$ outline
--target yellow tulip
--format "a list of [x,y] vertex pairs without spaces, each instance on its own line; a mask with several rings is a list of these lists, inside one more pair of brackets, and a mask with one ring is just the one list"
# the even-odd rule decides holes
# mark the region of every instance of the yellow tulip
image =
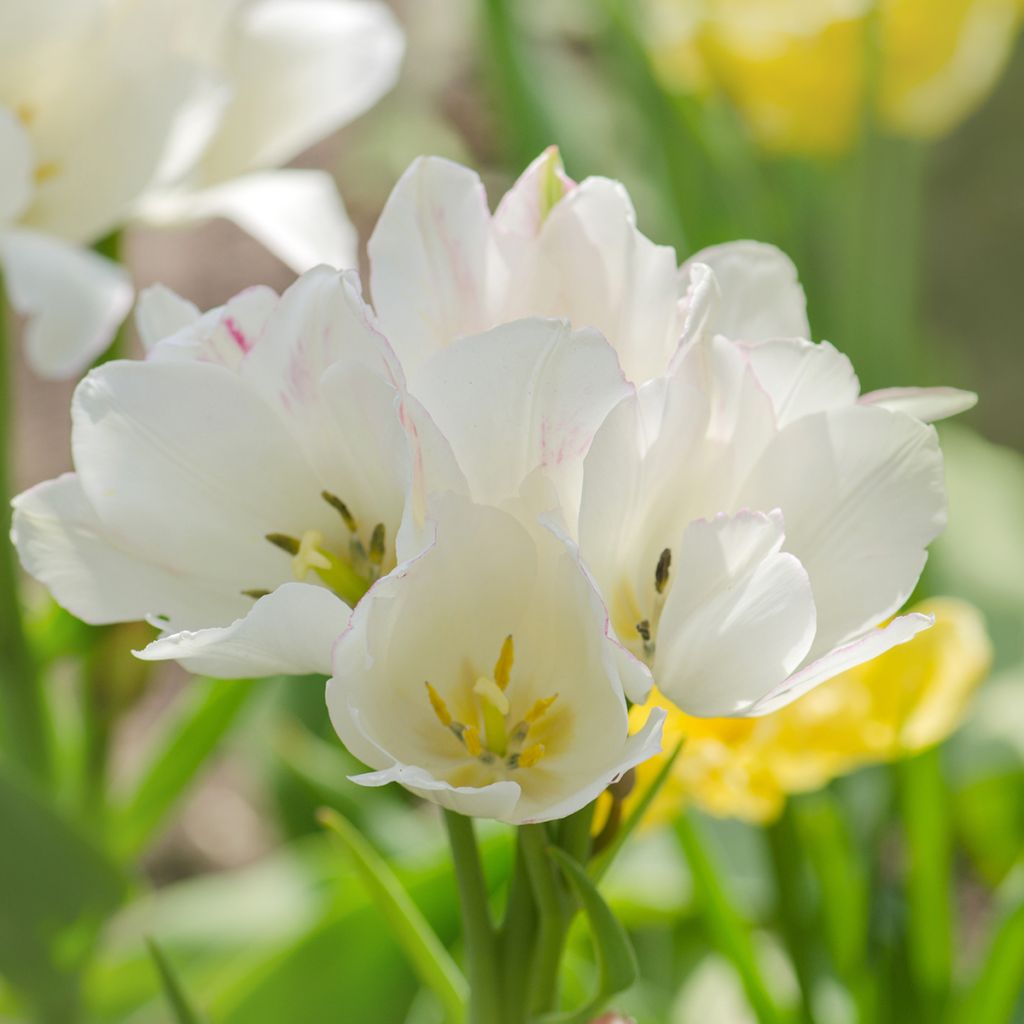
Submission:
[[[683,804],[692,804],[714,815],[764,823],[778,817],[789,794],[814,790],[861,764],[897,759],[941,742],[955,730],[964,714],[970,696],[990,668],[991,647],[980,613],[968,604],[948,597],[922,602],[915,610],[935,615],[935,625],[904,644],[833,679],[774,714],[761,718],[698,719],[681,713],[655,692],[645,706],[631,709],[641,722],[654,706],[668,709],[662,750],[671,751],[681,738],[685,742],[670,776],[648,814],[650,821],[670,819]],[[656,774],[666,753],[637,767],[638,779],[628,800],[636,800]]]
[[870,93],[880,124],[897,135],[927,138],[947,133],[985,98],[1007,62],[1021,14],[1020,0],[702,0],[653,0],[650,37],[655,66],[670,88],[685,91],[718,89],[739,109],[759,142],[771,151],[835,155],[853,147]]

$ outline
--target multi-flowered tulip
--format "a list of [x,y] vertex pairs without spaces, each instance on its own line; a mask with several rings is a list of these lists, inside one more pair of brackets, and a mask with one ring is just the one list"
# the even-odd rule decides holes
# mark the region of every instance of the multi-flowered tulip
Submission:
[[140,331],[151,347],[146,360],[108,363],[87,375],[74,394],[72,442],[76,471],[32,489],[15,500],[13,537],[26,569],[49,586],[58,601],[82,619],[96,623],[147,618],[166,633],[143,653],[144,658],[177,658],[193,670],[225,675],[328,671],[331,644],[344,627],[348,614],[373,581],[395,565],[397,545],[424,526],[423,473],[447,450],[405,391],[392,352],[371,325],[353,274],[320,269],[305,274],[280,298],[267,288],[253,288],[202,317],[192,306],[160,289],[142,304]]
[[332,720],[347,748],[374,770],[353,780],[369,787],[397,782],[421,796],[460,813],[518,823],[563,818],[592,801],[618,776],[658,751],[663,711],[654,710],[631,736],[624,690],[641,693],[650,686],[647,670],[608,635],[605,608],[571,547],[543,527],[528,528],[511,515],[452,495],[437,506],[435,540],[419,555],[376,583],[355,611],[334,652],[334,672],[326,693]]
[[212,216],[229,216],[300,272],[324,260],[348,267],[354,262],[354,235],[328,174],[307,170],[272,170],[371,105],[393,82],[402,51],[402,35],[383,5],[349,0],[217,0],[212,4],[42,0],[6,6],[0,20],[0,259],[9,304],[29,319],[25,350],[36,371],[48,376],[68,376],[82,369],[105,348],[130,307],[132,291],[126,272],[88,247],[136,217],[166,223]]

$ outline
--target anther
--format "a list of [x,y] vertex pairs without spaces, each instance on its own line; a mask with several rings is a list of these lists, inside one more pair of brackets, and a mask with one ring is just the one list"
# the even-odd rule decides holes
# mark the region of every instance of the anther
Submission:
[[483,746],[478,727],[474,725],[467,725],[463,731],[462,736],[463,741],[470,755],[474,757],[480,757],[483,752]]
[[347,528],[351,533],[355,533],[357,529],[357,522],[346,504],[340,498],[325,490],[321,492],[321,497],[333,508],[338,512]]
[[517,762],[517,767],[531,767],[541,760],[545,753],[545,746],[539,742],[528,747],[519,754]]
[[555,702],[560,694],[556,693],[551,696],[537,700],[530,708],[525,715],[525,721],[530,725],[535,724],[548,710]]
[[445,727],[451,727],[453,724],[453,719],[444,700],[429,681],[425,681],[429,701],[437,717]]
[[293,556],[298,554],[300,546],[300,541],[296,538],[283,533],[270,533],[265,535],[265,539],[280,549]]
[[671,550],[667,548],[660,553],[655,572],[655,587],[658,594],[663,594],[668,582],[671,563]]
[[374,528],[370,540],[368,554],[369,561],[375,566],[380,566],[383,562],[385,551],[385,525],[379,522]]
[[502,691],[506,690],[509,684],[514,660],[514,645],[513,638],[510,633],[504,640],[493,673],[495,683]]
[[241,591],[243,595],[251,598],[257,600],[270,594],[270,590],[255,588]]

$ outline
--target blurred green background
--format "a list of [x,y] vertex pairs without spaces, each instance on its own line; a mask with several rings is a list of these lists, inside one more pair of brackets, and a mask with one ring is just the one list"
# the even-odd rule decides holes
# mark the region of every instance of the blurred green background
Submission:
[[[1008,67],[988,99],[951,133],[930,145],[875,138],[854,156],[823,161],[763,155],[725,101],[671,95],[660,88],[635,4],[580,0],[407,0],[394,4],[409,36],[400,85],[378,107],[299,161],[333,171],[364,241],[400,172],[420,153],[445,155],[479,169],[495,198],[546,144],[558,142],[570,176],[605,175],[626,183],[645,234],[688,255],[698,247],[744,236],[777,242],[795,257],[808,289],[812,326],[851,357],[866,387],[946,383],[978,391],[979,407],[943,430],[951,497],[951,529],[932,555],[923,590],[965,597],[984,610],[996,645],[996,664],[964,727],[938,757],[935,777],[872,767],[804,799],[771,831],[697,818],[729,908],[754,928],[739,953],[711,929],[673,835],[654,832],[636,843],[609,880],[608,893],[634,931],[644,980],[620,1002],[642,1023],[770,1020],[738,963],[753,956],[788,1021],[1024,1021],[1024,440],[1021,287],[1024,268],[1024,46],[1017,40]],[[341,853],[321,836],[313,812],[323,802],[339,807],[387,854],[445,940],[455,942],[457,921],[446,850],[435,816],[400,793],[358,791],[343,780],[351,763],[326,726],[318,680],[279,680],[257,685],[189,681],[173,667],[142,678],[123,652],[139,643],[128,626],[105,630],[101,642],[28,586],[34,640],[64,743],[65,785],[53,816],[16,787],[0,796],[16,846],[0,840],[0,873],[23,899],[0,912],[0,965],[17,988],[0,988],[0,1020],[74,1020],[143,1024],[171,1019],[142,937],[157,937],[193,998],[215,1022],[430,1022],[438,1018]],[[219,222],[171,236],[135,230],[126,241],[138,285],[162,281],[205,308],[256,282],[286,287],[288,271],[235,229]],[[69,385],[43,384],[19,366],[17,475],[20,488],[69,469]],[[485,829],[488,866],[497,885],[510,856],[507,831]],[[580,993],[589,982],[586,938],[572,945],[567,988]],[[934,862],[915,862],[908,827],[938,844]],[[109,736],[95,736],[97,705],[108,709]],[[912,945],[931,924],[937,947]],[[925,811],[899,823],[908,798]],[[829,868],[847,858],[840,884]],[[26,866],[25,843],[39,855]]]

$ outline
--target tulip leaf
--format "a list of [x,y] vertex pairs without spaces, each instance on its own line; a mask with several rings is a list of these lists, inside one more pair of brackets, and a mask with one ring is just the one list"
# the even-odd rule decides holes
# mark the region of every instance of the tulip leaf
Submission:
[[627,933],[608,905],[583,867],[563,850],[550,846],[546,852],[555,861],[575,893],[588,922],[594,945],[598,970],[598,987],[592,998],[581,1008],[561,1013],[549,1014],[542,1018],[543,1024],[586,1024],[601,1010],[608,999],[632,985],[638,976],[639,970],[636,956]]
[[151,938],[146,941],[151,957],[159,975],[162,989],[176,1024],[204,1024],[205,1020],[193,1007],[184,991],[172,965],[158,944]]
[[185,698],[185,706],[167,733],[134,792],[120,812],[112,834],[118,844],[120,853],[126,857],[138,855],[155,833],[224,736],[235,724],[257,684],[252,680],[195,680],[190,685],[193,689]]
[[590,877],[595,883],[600,882],[621,849],[640,823],[651,804],[668,779],[685,741],[680,740],[670,754],[666,757],[654,779],[633,806],[629,814],[610,843],[592,862],[589,868]]
[[116,866],[73,824],[64,818],[31,784],[20,776],[0,770],[0,820],[3,824],[3,840],[0,844],[0,974],[27,996],[42,1019],[69,1019],[75,1015],[76,987],[75,974],[104,919],[119,905],[126,883]]
[[324,808],[318,813],[319,820],[344,846],[378,909],[388,923],[407,958],[424,984],[434,991],[452,1021],[464,1021],[469,990],[466,979],[424,916],[387,863],[355,827],[345,818],[334,810]]

